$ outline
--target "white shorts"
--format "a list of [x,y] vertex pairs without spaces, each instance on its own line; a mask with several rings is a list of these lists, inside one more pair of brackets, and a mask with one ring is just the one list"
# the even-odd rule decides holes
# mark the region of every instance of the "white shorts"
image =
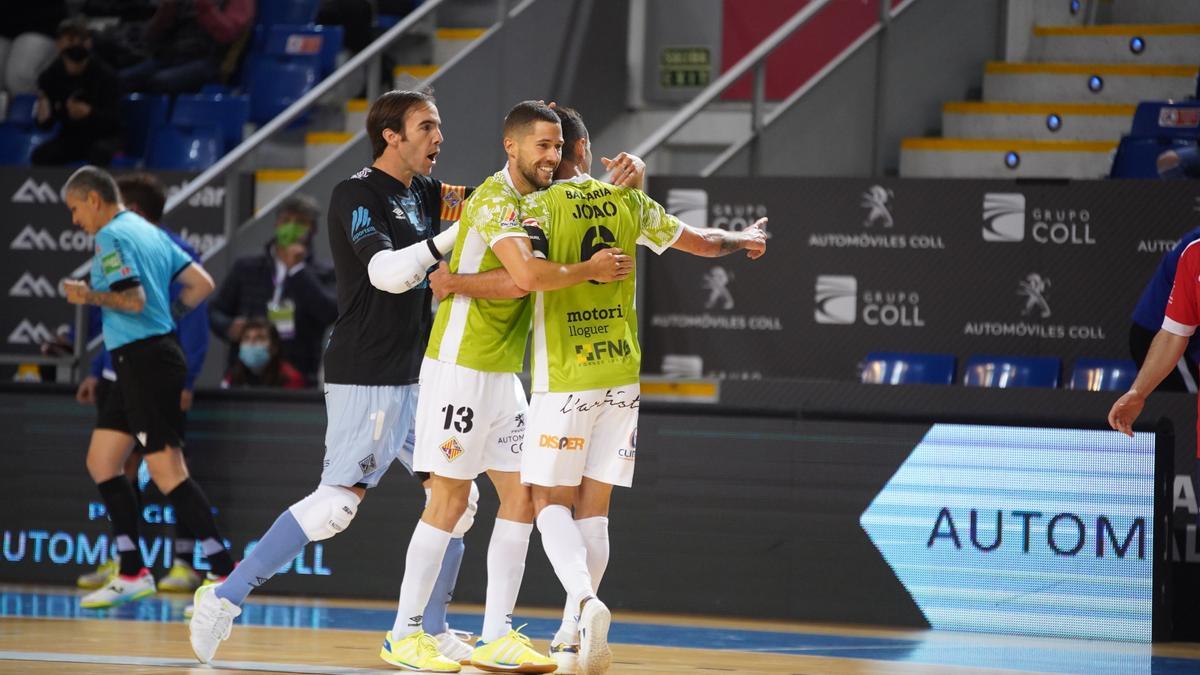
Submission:
[[627,386],[603,388],[570,393],[534,393],[531,398],[529,423],[525,447],[521,457],[522,483],[550,487],[579,485],[583,476],[608,484],[625,487],[631,487],[635,464],[640,385],[632,384]]
[[526,416],[528,407],[521,384],[515,373],[484,372],[428,358],[422,362],[416,418],[416,441],[413,470],[468,481],[489,470],[515,472],[519,470]]

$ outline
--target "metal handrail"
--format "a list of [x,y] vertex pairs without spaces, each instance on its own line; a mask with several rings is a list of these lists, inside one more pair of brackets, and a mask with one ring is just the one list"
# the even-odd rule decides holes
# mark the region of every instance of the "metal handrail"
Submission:
[[[659,148],[668,139],[729,87],[753,68],[762,68],[762,62],[784,41],[833,0],[814,0],[796,13],[731,68],[675,114],[672,118],[635,148],[633,153],[644,158]],[[758,75],[753,106],[753,123],[756,128],[761,124],[761,75]]]
[[[709,163],[700,173],[700,177],[710,177],[755,140],[762,130],[771,125],[799,102],[805,96],[829,76],[843,63],[854,55],[883,29],[882,21],[872,25],[859,37],[807,81],[798,88],[769,113],[764,116],[761,128],[753,129],[741,139],[734,142]],[[905,0],[890,11],[889,20],[894,20],[913,4],[916,0]]]

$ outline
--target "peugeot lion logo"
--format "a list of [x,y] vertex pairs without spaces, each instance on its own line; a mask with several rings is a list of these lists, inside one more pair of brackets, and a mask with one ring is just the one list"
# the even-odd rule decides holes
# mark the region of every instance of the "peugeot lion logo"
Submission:
[[706,309],[718,308],[724,310],[731,310],[734,306],[734,300],[728,288],[728,284],[732,280],[733,275],[720,266],[716,266],[703,276],[702,287],[709,291],[709,296],[705,304]]
[[855,276],[827,275],[817,276],[815,291],[815,303],[814,318],[818,324],[854,324],[856,316],[857,282]]
[[1025,196],[1020,193],[986,193],[984,197],[982,236],[985,242],[1019,242],[1024,239],[1025,229]]
[[1022,316],[1028,316],[1035,310],[1040,310],[1040,318],[1047,318],[1051,317],[1051,311],[1045,298],[1045,291],[1050,285],[1050,280],[1032,272],[1019,282],[1018,295],[1026,297],[1026,303],[1022,312]]
[[869,210],[862,224],[869,227],[878,223],[887,228],[891,228],[894,222],[888,202],[894,196],[894,192],[879,185],[874,185],[862,194],[860,206]]

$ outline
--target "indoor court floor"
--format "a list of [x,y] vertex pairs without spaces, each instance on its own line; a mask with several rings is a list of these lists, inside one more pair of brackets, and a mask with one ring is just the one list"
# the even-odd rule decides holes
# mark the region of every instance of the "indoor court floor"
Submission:
[[[321,601],[262,596],[249,604],[212,666],[200,666],[191,655],[182,614],[187,597],[163,595],[109,611],[82,610],[78,604],[81,593],[65,588],[0,585],[0,673],[325,673],[341,675],[397,672],[376,657],[384,631],[392,625],[395,601]],[[639,614],[616,611],[610,636],[614,651],[613,674],[646,675],[681,673],[844,674],[1120,673],[1175,674],[1200,673],[1200,644],[1137,645],[1118,643],[839,626]],[[558,623],[558,612],[530,610],[516,620],[543,650]],[[480,630],[482,607],[457,605],[450,624],[465,630]]]

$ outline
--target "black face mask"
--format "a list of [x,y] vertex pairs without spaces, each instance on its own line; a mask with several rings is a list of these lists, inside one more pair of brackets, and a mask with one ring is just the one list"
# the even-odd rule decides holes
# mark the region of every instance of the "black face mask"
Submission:
[[74,45],[63,50],[62,54],[65,58],[77,63],[80,63],[88,59],[89,55],[89,51],[87,47],[82,45]]

